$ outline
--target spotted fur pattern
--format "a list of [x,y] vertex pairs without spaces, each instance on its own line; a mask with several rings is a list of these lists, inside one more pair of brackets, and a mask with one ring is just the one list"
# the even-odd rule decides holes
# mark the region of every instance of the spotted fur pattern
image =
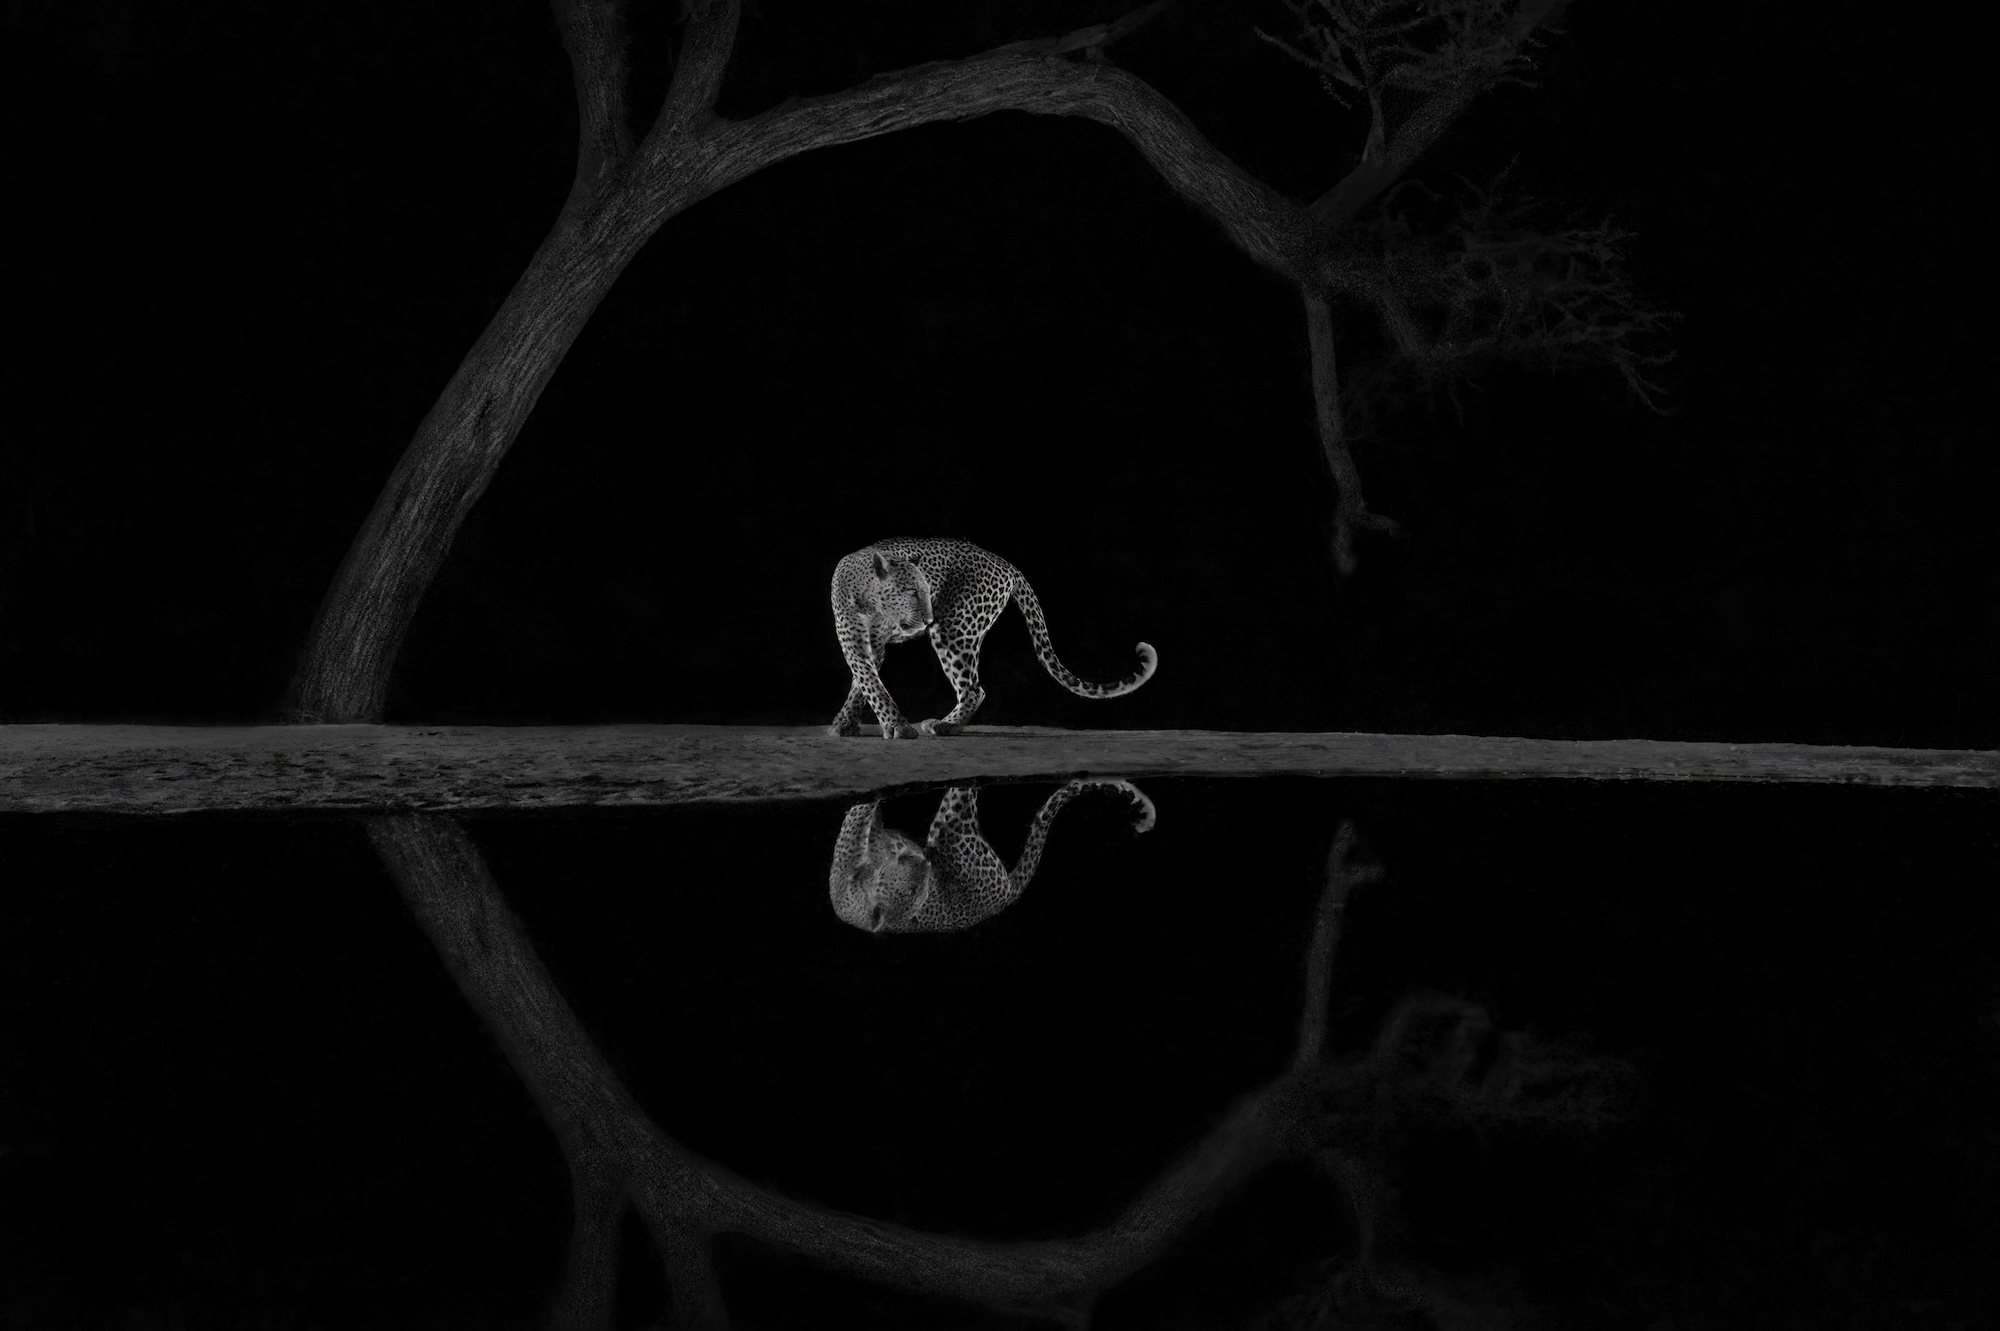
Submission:
[[979,830],[976,788],[949,787],[923,844],[883,824],[879,801],[854,805],[846,814],[828,878],[834,912],[846,923],[875,933],[941,932],[965,929],[998,913],[1018,898],[1035,875],[1053,820],[1064,805],[1086,789],[1119,790],[1138,805],[1134,831],[1142,833],[1153,827],[1156,810],[1146,795],[1127,781],[1111,779],[1072,780],[1052,793],[1036,813],[1016,866],[1010,872]]
[[[977,672],[982,641],[1010,600],[1020,605],[1037,655],[1050,675],[1074,694],[1095,698],[1117,697],[1136,690],[1156,672],[1157,654],[1149,644],[1138,643],[1139,670],[1114,685],[1080,680],[1060,662],[1050,641],[1041,605],[1024,576],[1009,562],[965,541],[903,539],[882,541],[842,558],[834,573],[831,600],[838,639],[854,680],[846,700],[829,728],[833,736],[859,735],[861,712],[872,711],[887,739],[959,733],[986,698]],[[912,725],[903,716],[881,680],[879,668],[888,645],[927,633],[956,695],[956,704],[945,717]]]

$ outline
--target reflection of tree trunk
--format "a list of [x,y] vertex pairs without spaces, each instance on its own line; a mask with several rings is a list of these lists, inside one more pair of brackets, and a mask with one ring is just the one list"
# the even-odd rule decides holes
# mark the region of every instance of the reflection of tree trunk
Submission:
[[552,1331],[594,1331],[610,1325],[615,1305],[619,1227],[625,1207],[624,1191],[613,1168],[600,1156],[585,1158],[570,1156],[568,1160],[572,1183],[572,1230],[561,1288],[550,1318]]
[[571,1165],[578,1221],[559,1309],[562,1326],[606,1327],[617,1231],[617,1194],[630,1199],[649,1224],[668,1263],[678,1318],[685,1326],[721,1325],[724,1319],[707,1249],[715,1233],[736,1233],[858,1277],[989,1306],[1078,1317],[1098,1294],[1151,1261],[1255,1172],[1279,1160],[1311,1156],[1313,1101],[1323,1070],[1319,1047],[1342,900],[1369,873],[1345,867],[1349,831],[1338,842],[1311,949],[1298,1055],[1285,1073],[1240,1103],[1210,1135],[1167,1169],[1108,1227],[1078,1239],[1000,1243],[929,1234],[800,1202],[766,1190],[687,1150],[646,1117],[564,1001],[462,827],[449,817],[412,815],[371,819],[368,834],[452,975],[534,1095]]

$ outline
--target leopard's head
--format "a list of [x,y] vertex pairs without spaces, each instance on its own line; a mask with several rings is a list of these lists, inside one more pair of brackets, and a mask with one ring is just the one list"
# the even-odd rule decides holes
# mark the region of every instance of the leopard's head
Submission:
[[893,641],[902,641],[919,636],[927,631],[933,619],[931,589],[926,574],[909,558],[883,554],[878,550],[872,553],[872,567],[875,580],[874,609]]
[[878,815],[872,822],[865,844],[860,847],[843,883],[837,883],[832,905],[844,922],[871,932],[896,931],[910,923],[928,900],[934,884],[934,870],[922,845],[908,836],[882,824]]

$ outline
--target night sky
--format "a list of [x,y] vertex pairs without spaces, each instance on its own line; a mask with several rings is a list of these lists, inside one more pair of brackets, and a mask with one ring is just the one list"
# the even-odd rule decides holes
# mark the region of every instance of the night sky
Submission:
[[[1993,558],[1986,115],[1954,34],[1850,6],[1577,2],[1529,88],[1486,96],[1414,174],[1443,193],[1506,168],[1558,218],[1616,221],[1642,295],[1680,315],[1658,415],[1611,374],[1504,371],[1378,419],[1355,448],[1370,502],[1407,533],[1362,541],[1357,575],[1333,577],[1299,303],[1101,125],[1005,113],[789,160],[671,219],[615,286],[555,377],[422,607],[390,687],[389,721],[826,723],[848,686],[825,604],[834,561],[884,535],[961,536],[1021,566],[1078,674],[1122,675],[1140,638],[1159,648],[1160,674],[1128,699],[1078,700],[1043,675],[1011,611],[987,642],[984,722],[2000,746],[2000,563]],[[1388,874],[1354,909],[1335,984],[1333,1042],[1360,1049],[1401,995],[1448,992],[1484,1006],[1501,1029],[1581,1043],[1632,1074],[1630,1118],[1596,1138],[1420,1136],[1397,1173],[1405,1249],[1539,1326],[1970,1328],[2000,1313],[1978,1270],[2000,1227],[2000,929],[1991,792],[1392,782],[1148,782],[1160,824],[1136,838],[1110,803],[1075,802],[1023,900],[966,935],[870,938],[833,917],[825,877],[844,802],[470,821],[472,834],[568,999],[648,1110],[689,1145],[772,1187],[908,1224],[1002,1239],[1088,1230],[1286,1059],[1318,873],[1342,818]],[[0,161],[15,235],[0,294],[0,721],[271,722],[326,583],[412,431],[545,234],[568,188],[576,130],[567,62],[540,3],[17,2],[0,8]],[[533,1326],[560,1268],[567,1192],[555,1144],[353,824],[337,819],[104,821],[8,816],[0,839],[0,1327],[244,1331]],[[1184,0],[1112,50],[1249,170],[1301,200],[1338,180],[1361,143],[1357,122],[1252,30],[1288,24],[1283,5]],[[759,4],[746,18],[719,109],[736,116],[905,66],[1110,19],[1120,4]],[[1276,1177],[1104,1307],[1103,1328],[1231,1327],[1351,1234],[1326,1189]],[[722,1273],[742,1327],[1016,1328],[729,1249]],[[674,4],[634,0],[634,106],[658,101]],[[928,650],[907,645],[884,672],[911,715],[939,715],[950,696]],[[1011,864],[1046,785],[987,790],[984,830]],[[635,1230],[618,1326],[653,1326],[662,1291]],[[921,836],[939,792],[891,799],[890,824]]]
[[[1632,401],[1612,373],[1493,372],[1459,399],[1394,413],[1356,446],[1370,501],[1409,535],[1364,541],[1353,581],[1331,575],[1299,306],[1103,126],[1013,113],[901,134],[785,162],[671,219],[618,283],[559,371],[420,612],[391,688],[390,720],[824,722],[845,691],[824,594],[836,558],[884,535],[957,535],[1013,559],[1041,592],[1058,648],[1080,673],[1121,674],[1142,637],[1163,660],[1147,691],[1110,706],[1069,698],[1041,675],[1011,614],[988,647],[989,723],[1718,738],[1990,747],[2000,742],[2000,580],[1988,535],[1994,480],[1980,211],[1992,167],[1970,89],[1931,36],[1804,5],[1579,5],[1541,60],[1541,86],[1487,96],[1415,175],[1440,191],[1512,171],[1553,213],[1630,229],[1633,278],[1654,305],[1680,312],[1663,418]],[[566,60],[537,4],[13,6],[4,113],[21,261],[9,267],[0,568],[0,715],[11,720],[272,720],[318,598],[409,434],[547,230],[567,188],[575,127]],[[1281,8],[1185,2],[1114,49],[1248,169],[1302,199],[1330,185],[1359,145],[1356,123],[1252,29],[1290,22]],[[1114,6],[762,5],[747,19],[720,109],[736,115],[898,67],[1101,20]],[[637,14],[634,103],[650,105],[665,76],[659,15]],[[891,655],[891,682],[920,700],[949,696],[920,645]]]

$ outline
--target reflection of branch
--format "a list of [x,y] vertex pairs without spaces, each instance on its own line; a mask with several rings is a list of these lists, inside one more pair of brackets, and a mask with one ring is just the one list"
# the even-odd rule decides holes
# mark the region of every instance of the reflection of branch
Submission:
[[713,1234],[734,1232],[880,1283],[995,1306],[1066,1316],[1086,1307],[1097,1294],[1157,1257],[1195,1222],[1267,1164],[1311,1154],[1309,1104],[1324,1027],[1323,1003],[1330,980],[1340,901],[1369,871],[1346,869],[1346,841],[1337,845],[1308,962],[1307,998],[1299,1020],[1300,1049],[1287,1072],[1241,1102],[1214,1131],[1161,1175],[1108,1227],[1078,1239],[1000,1243],[929,1234],[784,1198],[688,1151],[648,1120],[563,1000],[462,827],[448,817],[414,815],[370,820],[368,834],[447,967],[542,1108],[577,1179],[578,1217],[591,1231],[575,1242],[562,1307],[590,1313],[608,1306],[602,1290],[615,1242],[615,1219],[602,1180],[612,1177],[653,1228],[670,1265],[685,1322],[716,1324],[721,1316],[706,1251]]
[[615,1303],[619,1226],[625,1206],[623,1189],[616,1174],[600,1152],[569,1156],[572,1187],[572,1229],[562,1283],[550,1321],[553,1331],[593,1331],[610,1323]]
[[1502,1034],[1500,1056],[1482,1071],[1480,1054],[1497,1033],[1483,1009],[1456,999],[1420,995],[1398,1004],[1367,1051],[1334,1057],[1325,1050],[1327,1012],[1344,908],[1355,887],[1381,878],[1380,866],[1355,863],[1355,829],[1343,822],[1334,840],[1308,952],[1296,1047],[1284,1072],[1237,1104],[1216,1128],[1160,1174],[1109,1226],[1076,1239],[999,1243],[926,1233],[785,1198],[687,1150],[648,1119],[587,1036],[502,899],[469,836],[448,816],[410,815],[370,820],[368,833],[425,932],[541,1107],[570,1165],[578,1216],[556,1322],[565,1331],[607,1331],[621,1200],[630,1200],[651,1228],[667,1271],[678,1325],[710,1329],[728,1325],[710,1251],[716,1234],[736,1234],[855,1277],[922,1293],[1075,1322],[1084,1320],[1098,1295],[1156,1259],[1261,1169],[1284,1162],[1308,1163],[1337,1185],[1354,1211],[1360,1248],[1352,1260],[1329,1265],[1335,1303],[1350,1289],[1405,1305],[1439,1306],[1435,1280],[1413,1267],[1390,1279],[1378,1263],[1392,1174],[1385,1146],[1405,1114],[1473,1124],[1591,1128],[1612,1118],[1622,1066],[1563,1046]]
[[1297,1046],[1292,1066],[1296,1072],[1322,1059],[1333,972],[1333,961],[1340,943],[1347,899],[1356,887],[1380,880],[1384,873],[1380,865],[1356,865],[1351,863],[1357,834],[1351,821],[1341,823],[1327,857],[1326,885],[1320,900],[1306,966],[1306,989]]

